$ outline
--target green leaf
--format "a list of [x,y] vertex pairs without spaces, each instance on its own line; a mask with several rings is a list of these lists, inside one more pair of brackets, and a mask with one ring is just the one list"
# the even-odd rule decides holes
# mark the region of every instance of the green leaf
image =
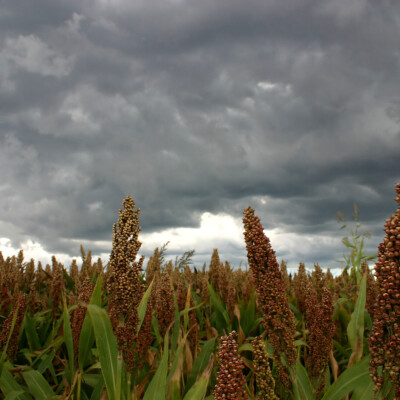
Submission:
[[10,331],[0,359],[0,375],[1,375],[5,359],[6,359],[7,355],[7,351],[9,343],[13,334],[13,333],[18,315],[18,304],[15,310],[11,325]]
[[148,301],[151,293],[151,289],[153,284],[153,280],[149,286],[146,290],[142,298],[138,307],[138,313],[139,321],[137,331],[139,332],[145,317]]
[[342,239],[342,243],[347,247],[349,247],[355,249],[356,249],[356,246],[350,243],[347,237],[346,237]]
[[97,400],[101,398],[101,395],[103,391],[104,385],[104,380],[102,375],[99,375],[98,381],[97,382],[95,386],[91,396],[91,400]]
[[219,300],[217,295],[212,287],[212,286],[209,282],[208,285],[209,291],[216,314],[217,320],[216,320],[218,332],[222,334],[223,332],[221,331],[226,330],[230,332],[232,329],[231,323],[228,311],[227,310]]
[[179,314],[180,317],[187,315],[190,311],[199,309],[199,308],[205,304],[205,302],[202,302],[192,307],[186,308],[180,311]]
[[30,370],[22,373],[22,375],[29,389],[31,394],[33,395],[36,400],[40,400],[51,399],[56,397],[56,395],[45,378],[38,371],[34,370]]
[[158,321],[156,316],[154,312],[152,316],[152,327],[158,343],[162,343],[163,339],[160,333],[160,331]]
[[[80,370],[82,371],[87,363],[90,362],[90,358],[91,350],[95,340],[93,328],[89,315],[86,313],[84,321],[81,329],[79,341],[78,358],[78,362]],[[90,300],[90,304],[101,306],[102,288],[102,277],[98,278],[98,279]]]
[[146,391],[143,400],[166,400],[166,381],[168,369],[168,351],[169,335],[167,330],[164,341],[164,349],[162,358],[157,370]]
[[296,365],[296,369],[291,369],[291,376],[294,390],[295,394],[296,400],[315,400],[315,394],[312,385],[310,381],[306,370],[298,358]]
[[364,387],[360,388],[358,388],[354,391],[352,396],[351,399],[354,400],[372,400],[374,397],[374,385],[372,380],[371,378],[369,384]]
[[5,400],[13,400],[21,398],[20,396],[24,394],[25,392],[21,390],[14,391],[14,390],[8,394],[4,399]]
[[35,350],[40,349],[41,345],[40,346],[40,341],[35,325],[35,319],[31,317],[30,317],[29,313],[26,313],[24,318],[23,327],[25,333],[29,344],[30,349],[34,351]]
[[247,351],[253,351],[254,349],[251,343],[245,343],[241,345],[240,345],[238,349],[238,352]]
[[202,400],[204,397],[206,393],[208,383],[208,379],[204,376],[203,376],[199,378],[199,379],[191,388],[186,394],[183,400],[191,400],[195,399],[198,400]]
[[182,354],[184,346],[186,341],[187,335],[179,342],[179,344],[175,353],[171,354],[170,358],[174,360],[171,368],[167,378],[167,387],[169,387],[172,378],[178,366],[180,358]]
[[355,356],[355,360],[358,361],[362,358],[363,352],[364,321],[364,312],[366,300],[366,276],[364,275],[361,281],[360,287],[357,299],[354,310],[349,323],[347,327],[347,333],[352,350]]
[[39,373],[43,374],[45,371],[53,365],[53,360],[56,354],[56,353],[55,349],[48,354],[45,355],[42,359],[40,363],[36,369]]
[[120,399],[120,385],[121,381],[118,375],[118,354],[116,338],[114,336],[110,320],[106,311],[98,306],[90,303],[87,310],[90,316],[94,331],[103,376],[107,390],[108,396],[111,399]]
[[369,373],[369,363],[370,359],[368,355],[359,362],[346,369],[330,387],[321,400],[341,400],[348,394],[354,391],[363,390],[361,389],[365,388],[370,385],[371,379]]
[[72,380],[75,373],[75,365],[74,350],[72,332],[70,318],[68,308],[66,302],[65,296],[63,296],[63,334],[64,340],[67,350],[69,367],[70,375],[70,385],[72,382]]
[[168,400],[181,400],[180,389],[180,385],[179,381],[175,380],[173,380],[170,387],[169,392]]
[[198,376],[200,376],[203,372],[208,363],[210,358],[213,353],[215,348],[216,338],[212,338],[204,344],[199,355],[195,360],[193,364],[191,372],[187,381],[186,388],[187,392],[195,382]]
[[17,396],[18,399],[23,400],[30,400],[33,398],[32,397],[25,393],[25,392],[21,385],[14,379],[12,375],[7,368],[8,367],[4,367],[0,376],[0,390],[7,396],[14,392],[22,392],[25,394],[21,394]]
[[308,347],[310,346],[304,341],[302,340],[295,340],[294,342],[295,346],[303,346],[301,345]]

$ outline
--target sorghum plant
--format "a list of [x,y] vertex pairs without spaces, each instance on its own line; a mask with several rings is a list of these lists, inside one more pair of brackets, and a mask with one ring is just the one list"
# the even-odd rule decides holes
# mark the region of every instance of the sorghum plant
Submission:
[[215,400],[247,400],[248,398],[245,388],[246,381],[243,372],[243,363],[238,354],[237,334],[234,330],[229,335],[221,337],[220,343],[218,348],[219,368],[217,378],[217,383],[214,389],[213,395]]
[[272,375],[266,350],[265,345],[260,335],[251,342],[253,347],[253,361],[255,373],[256,378],[257,388],[258,389],[256,399],[259,400],[278,400],[278,398],[275,394],[274,390],[275,386],[275,381]]
[[151,283],[155,277],[160,275],[161,266],[159,250],[160,249],[156,248],[153,255],[149,258],[146,269],[146,280],[147,284]]
[[161,335],[164,336],[167,330],[170,325],[174,320],[174,316],[175,308],[172,287],[171,279],[169,274],[165,271],[161,274],[161,278],[157,281],[157,285],[154,289],[155,297],[155,304],[156,314],[160,330]]
[[282,279],[288,295],[290,294],[290,283],[291,279],[289,276],[287,269],[287,265],[285,261],[283,260],[282,259],[280,266],[281,273]]
[[50,294],[52,301],[52,314],[54,318],[58,311],[59,306],[62,301],[62,295],[64,288],[63,265],[57,261],[55,255],[52,258],[52,264],[51,277],[52,277],[50,290]]
[[19,333],[24,317],[25,312],[27,307],[27,298],[26,294],[22,293],[17,289],[14,293],[13,306],[12,310],[8,316],[3,323],[0,335],[0,350],[2,350],[6,344],[11,332],[12,325],[14,318],[16,318],[14,328],[11,335],[7,350],[7,354],[10,359],[14,359],[17,354],[18,350]]
[[79,341],[82,327],[86,314],[86,310],[85,303],[89,302],[94,288],[89,278],[87,278],[79,285],[78,302],[78,306],[72,311],[71,320],[72,333],[74,349],[75,362],[78,366],[78,359]]
[[234,281],[233,272],[230,266],[229,262],[226,261],[224,266],[222,263],[219,270],[218,283],[221,296],[225,303],[230,314],[232,315],[237,298],[236,287]]
[[308,343],[310,348],[306,363],[311,380],[316,383],[316,387],[318,394],[322,391],[324,384],[330,354],[333,348],[333,338],[335,334],[335,324],[333,320],[333,299],[330,290],[325,287],[322,290],[322,295],[320,300],[311,283],[308,284],[306,298],[306,324],[309,331],[309,338]]
[[136,257],[141,245],[138,236],[140,231],[139,222],[139,217],[140,209],[135,210],[135,202],[129,195],[123,202],[123,210],[119,210],[119,217],[118,224],[113,226],[113,245],[110,257],[109,266],[110,271],[107,281],[107,287],[109,296],[108,311],[118,343],[119,350],[122,351],[128,370],[132,371],[135,361],[135,352],[133,346],[137,333],[137,328],[139,319],[138,314],[138,307],[144,292],[144,287],[141,282],[140,275],[144,257],[140,258],[139,262],[136,262]]
[[[396,185],[396,200],[399,206],[396,212],[386,221],[385,228],[385,238],[378,248],[378,260],[375,266],[375,273],[378,290],[378,293],[374,316],[372,331],[369,338],[369,345],[371,354],[370,373],[375,386],[375,390],[379,390],[385,380],[390,376],[395,393],[395,398],[400,400],[400,183]],[[382,368],[381,372],[378,370]]]
[[295,296],[297,300],[297,305],[300,312],[304,314],[306,309],[305,300],[307,290],[307,286],[308,278],[306,273],[305,264],[300,262],[297,274],[294,276],[293,281],[294,290]]
[[219,276],[221,267],[221,263],[217,249],[214,249],[212,255],[209,267],[210,282],[215,291],[219,291]]
[[325,286],[325,275],[321,268],[318,264],[314,264],[314,271],[312,271],[311,276],[311,280],[315,289],[319,301],[322,297],[323,290]]
[[250,206],[244,210],[244,216],[243,220],[245,231],[244,233],[246,245],[248,261],[255,280],[255,284],[259,302],[263,312],[263,324],[267,333],[267,338],[272,344],[274,348],[274,360],[276,364],[280,375],[281,381],[285,386],[290,387],[290,381],[288,368],[283,365],[281,361],[281,356],[285,356],[287,365],[289,367],[295,363],[297,356],[294,339],[296,329],[294,314],[290,309],[286,293],[285,287],[277,261],[269,240],[264,233],[262,225],[259,218],[254,213],[254,211]]

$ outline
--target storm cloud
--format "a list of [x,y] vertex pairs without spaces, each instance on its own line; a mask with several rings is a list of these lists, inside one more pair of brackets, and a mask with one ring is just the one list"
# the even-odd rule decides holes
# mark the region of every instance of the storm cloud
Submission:
[[373,253],[383,236],[383,223],[394,210],[394,184],[400,180],[400,51],[400,4],[394,1],[332,0],[231,1],[157,0],[18,1],[3,1],[0,27],[0,248],[10,252],[23,247],[40,258],[45,254],[63,254],[66,258],[78,255],[80,243],[100,256],[110,252],[112,231],[123,198],[130,194],[141,209],[142,251],[146,255],[169,240],[171,256],[195,247],[198,264],[209,261],[213,248],[218,247],[223,258],[238,264],[246,259],[240,219],[244,208],[250,204],[260,217],[279,257],[294,267],[301,261],[335,269],[343,251],[336,211],[343,211],[350,221],[354,203],[358,204],[361,223],[373,233],[367,248]]

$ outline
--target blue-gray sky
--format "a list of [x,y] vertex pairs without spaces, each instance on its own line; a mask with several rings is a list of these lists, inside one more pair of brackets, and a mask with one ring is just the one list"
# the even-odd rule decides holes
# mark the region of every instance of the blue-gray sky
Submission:
[[279,259],[285,259],[292,267],[301,262],[335,268],[343,250],[336,212],[341,210],[350,221],[354,203],[358,204],[361,223],[373,233],[367,248],[373,253],[383,236],[383,223],[395,209],[394,186],[400,179],[400,3],[396,1],[354,0],[201,0],[54,0],[18,1],[4,0],[0,14],[0,248],[6,255],[24,247],[26,255],[44,259],[54,254],[65,260],[79,255],[79,244],[106,258],[110,250],[112,231],[123,198],[131,194],[141,209],[142,252],[147,255],[168,240],[170,258],[194,247],[197,251],[195,261],[199,264],[209,260],[214,247],[219,249],[221,257],[235,265],[246,261],[241,222],[243,209],[250,204],[261,219]]

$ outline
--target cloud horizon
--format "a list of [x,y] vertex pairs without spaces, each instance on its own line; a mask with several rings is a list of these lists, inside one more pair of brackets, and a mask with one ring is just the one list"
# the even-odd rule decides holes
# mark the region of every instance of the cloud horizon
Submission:
[[342,211],[350,223],[354,203],[358,204],[361,225],[372,233],[366,244],[368,253],[374,253],[383,237],[384,221],[395,211],[394,186],[400,179],[399,157],[400,151],[400,55],[398,51],[400,4],[367,0],[316,0],[250,1],[245,4],[236,0],[202,1],[187,0],[149,1],[106,0],[63,1],[38,0],[34,6],[27,1],[5,1],[0,19],[0,171],[0,249],[6,255],[21,249],[44,260],[54,253],[66,261],[78,256],[80,244],[95,254],[106,258],[111,249],[112,225],[117,221],[122,199],[131,194],[140,210],[142,250],[146,257],[169,240],[171,257],[195,248],[197,264],[209,263],[213,249],[218,248],[222,258],[237,266],[247,262],[241,224],[243,209],[252,205],[262,222],[279,259],[284,259],[293,269],[300,262],[334,268],[343,257],[342,235],[335,213]]

